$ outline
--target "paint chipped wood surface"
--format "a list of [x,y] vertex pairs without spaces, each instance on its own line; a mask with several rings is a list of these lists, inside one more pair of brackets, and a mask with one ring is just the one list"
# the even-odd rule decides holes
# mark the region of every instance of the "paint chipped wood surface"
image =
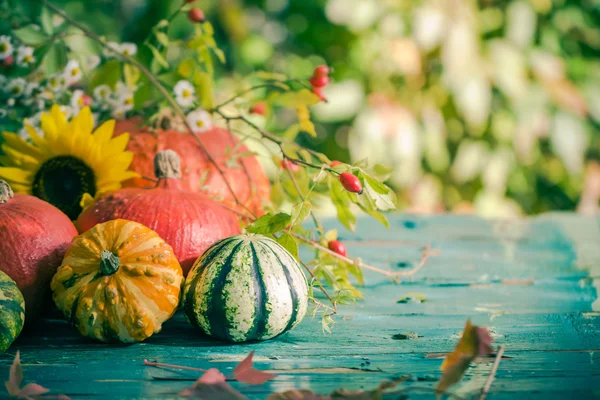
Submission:
[[[394,285],[376,274],[367,274],[363,301],[354,306],[341,307],[332,335],[322,335],[319,320],[308,318],[295,330],[272,341],[240,345],[217,342],[199,335],[180,313],[165,324],[162,332],[143,343],[125,346],[97,344],[81,337],[61,320],[49,318],[38,331],[25,333],[1,358],[1,375],[7,378],[9,366],[16,350],[20,350],[26,379],[75,398],[172,398],[198,376],[194,372],[165,370],[143,366],[143,359],[202,368],[216,367],[226,373],[251,350],[255,350],[256,367],[279,374],[276,379],[261,386],[232,384],[251,399],[263,399],[269,392],[303,388],[326,394],[340,387],[348,389],[373,388],[383,379],[412,374],[413,378],[406,385],[432,387],[440,374],[439,368],[445,353],[452,350],[467,319],[490,328],[496,345],[504,344],[507,348],[487,399],[521,399],[600,398],[600,302],[597,295],[600,285],[600,218],[560,214],[509,222],[488,221],[474,217],[448,215],[421,217],[406,215],[392,216],[390,231],[368,220],[360,221],[357,234],[338,229],[352,257],[360,257],[370,264],[395,271],[411,268],[419,259],[421,248],[427,244],[439,252],[413,279]],[[477,398],[494,363],[491,357],[477,360],[452,391],[462,396]],[[396,302],[411,292],[425,295],[426,302]],[[409,394],[410,399],[435,398],[431,393],[414,391]],[[416,333],[419,337],[403,340],[392,340],[410,332]],[[331,220],[329,227],[338,226]]]

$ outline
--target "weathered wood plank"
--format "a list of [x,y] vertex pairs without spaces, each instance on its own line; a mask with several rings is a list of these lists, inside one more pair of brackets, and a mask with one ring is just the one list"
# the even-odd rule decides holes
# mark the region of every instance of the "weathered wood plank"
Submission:
[[[270,392],[302,387],[326,394],[337,388],[357,389],[374,387],[382,380],[412,373],[413,378],[407,385],[431,388],[440,374],[441,357],[453,348],[467,319],[490,328],[497,344],[507,345],[506,359],[502,361],[488,399],[522,399],[600,398],[600,306],[597,293],[600,276],[600,219],[563,215],[552,215],[510,223],[487,221],[474,217],[444,215],[429,217],[399,215],[392,219],[390,232],[370,221],[362,221],[356,234],[339,230],[353,257],[360,257],[372,265],[399,271],[419,261],[421,247],[428,243],[441,252],[416,276],[396,286],[377,274],[368,273],[364,301],[353,306],[341,307],[333,335],[323,335],[318,320],[308,318],[294,331],[268,342],[234,345],[215,341],[199,335],[179,314],[165,324],[163,331],[143,343],[126,346],[97,344],[81,337],[63,321],[48,319],[40,330],[27,332],[0,359],[0,374],[8,375],[8,368],[17,349],[21,351],[26,378],[75,398],[172,398],[198,375],[193,373],[144,367],[143,360],[148,359],[203,368],[217,367],[226,373],[251,350],[255,350],[258,368],[271,370],[278,374],[277,380],[255,387],[233,382],[234,386],[251,398],[262,399]],[[488,375],[493,361],[490,357],[475,363],[453,391],[465,397],[476,394]],[[423,293],[427,302],[399,304],[397,300],[411,292]],[[417,332],[421,337],[411,340],[393,340],[392,335],[407,331]],[[410,399],[434,398],[431,392],[410,391]]]

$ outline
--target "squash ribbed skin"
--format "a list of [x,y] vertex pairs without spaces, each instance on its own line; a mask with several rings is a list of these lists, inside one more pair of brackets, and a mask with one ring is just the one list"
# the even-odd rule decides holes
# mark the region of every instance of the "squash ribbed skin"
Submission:
[[5,352],[19,335],[23,327],[25,318],[25,304],[23,296],[15,282],[4,272],[0,271],[0,352]]
[[270,339],[291,329],[299,323],[306,314],[308,302],[308,286],[300,265],[291,254],[275,241],[262,235],[243,234],[221,240],[208,249],[195,263],[186,281],[184,291],[184,307],[186,315],[190,322],[208,335],[224,340],[235,342]]

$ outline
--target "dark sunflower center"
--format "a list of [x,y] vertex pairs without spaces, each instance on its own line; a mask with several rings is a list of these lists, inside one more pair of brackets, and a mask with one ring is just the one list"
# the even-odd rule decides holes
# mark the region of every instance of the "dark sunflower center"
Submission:
[[71,219],[76,219],[82,210],[80,202],[84,193],[88,193],[93,197],[96,193],[96,179],[93,170],[81,160],[72,156],[58,156],[47,161],[42,165],[35,175],[32,187],[32,194],[52,204],[61,210]]

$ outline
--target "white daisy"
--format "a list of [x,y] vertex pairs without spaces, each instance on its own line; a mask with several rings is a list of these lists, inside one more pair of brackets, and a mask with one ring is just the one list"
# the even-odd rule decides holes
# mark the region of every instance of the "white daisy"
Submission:
[[3,36],[5,35],[1,36],[0,37],[0,60],[3,60],[12,55],[13,49],[13,47],[11,43],[11,38],[8,36]]
[[185,80],[181,80],[177,82],[174,88],[174,92],[176,96],[176,100],[180,106],[187,108],[193,105],[196,98],[195,95],[195,90],[193,85],[189,81]]
[[66,105],[62,105],[61,104],[60,109],[63,114],[65,114],[66,119],[69,120],[73,117],[74,113],[72,107]]
[[137,45],[133,43],[122,43],[119,47],[119,52],[124,55],[127,56],[132,56],[136,54],[137,52]]
[[79,62],[76,60],[70,60],[65,68],[64,72],[64,76],[68,85],[76,83],[81,79],[82,73]]
[[9,107],[13,107],[15,104],[15,100],[14,98],[10,98],[7,100],[7,104]]
[[111,51],[113,50],[120,53],[120,46],[118,43],[114,42],[107,42],[106,44],[110,49],[103,48],[103,55],[108,58],[115,57],[115,52]]
[[29,65],[35,62],[35,57],[33,55],[34,50],[32,47],[24,46],[23,46],[18,48],[17,55],[17,65],[24,67]]
[[25,96],[30,97],[34,94],[34,90],[35,91],[39,88],[39,84],[36,82],[29,82],[28,84],[27,82],[24,92]]
[[6,92],[11,95],[12,98],[16,98],[24,94],[24,93],[27,83],[24,78],[18,78],[11,80],[6,86]]
[[48,78],[47,83],[47,87],[53,92],[59,92],[63,90],[66,86],[66,78],[62,75],[53,75]]
[[99,66],[101,61],[100,57],[96,55],[92,55],[87,57],[85,65],[87,70],[89,70],[89,71],[93,70]]
[[93,97],[94,95],[95,100],[101,103],[104,103],[108,101],[112,92],[110,87],[108,85],[104,84],[96,87],[93,92]]
[[82,90],[75,90],[72,95],[71,97],[70,104],[72,109],[77,111],[81,109],[83,107],[89,105],[90,101],[90,99],[88,95]]
[[112,112],[112,116],[115,118],[121,119],[125,117],[126,112],[132,110],[134,105],[134,94],[135,88],[130,88],[122,82],[118,82],[117,87],[115,93],[116,97],[112,104],[113,108]]
[[201,109],[197,109],[189,113],[186,118],[188,123],[191,127],[193,132],[198,133],[203,132],[212,128],[213,124],[210,114],[205,110]]
[[7,116],[8,112],[5,108],[0,108],[0,119],[5,118]]

